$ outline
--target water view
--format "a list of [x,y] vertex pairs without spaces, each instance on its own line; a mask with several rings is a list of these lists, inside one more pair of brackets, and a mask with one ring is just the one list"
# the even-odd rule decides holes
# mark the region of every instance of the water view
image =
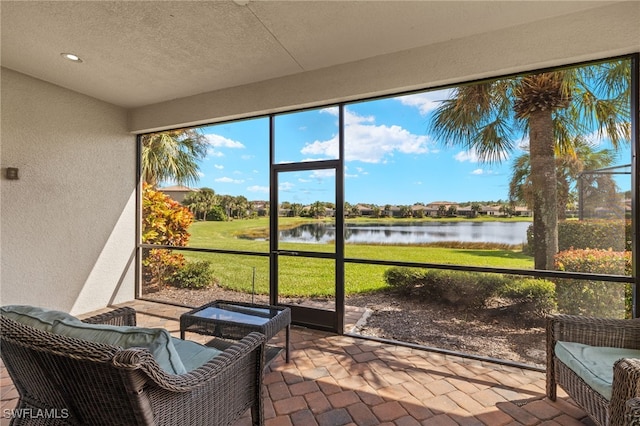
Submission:
[[[503,244],[518,245],[526,242],[526,231],[531,222],[421,222],[423,223],[399,224],[353,224],[349,223],[345,225],[345,242],[353,244],[418,244],[448,241],[498,243]],[[319,223],[301,225],[295,228],[280,231],[279,236],[281,242],[326,243],[335,240],[335,226],[330,224]]]

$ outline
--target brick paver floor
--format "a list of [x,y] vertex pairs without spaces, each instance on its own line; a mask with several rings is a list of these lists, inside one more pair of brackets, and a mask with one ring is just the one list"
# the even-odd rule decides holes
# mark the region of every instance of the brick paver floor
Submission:
[[[545,397],[545,375],[540,372],[369,340],[333,334],[294,326],[291,337],[291,362],[287,364],[280,354],[265,371],[263,392],[266,426],[411,425],[547,425],[594,425],[560,388],[558,401],[552,402]],[[175,336],[179,335],[178,316],[188,309],[138,300],[127,304],[138,310],[138,323],[146,327],[165,327]],[[15,407],[18,395],[6,370],[3,366],[0,371],[2,425],[8,425],[11,409]],[[251,425],[248,413],[238,421],[237,426]],[[275,337],[278,345],[284,341],[284,332]],[[198,335],[188,334],[186,338],[203,339]]]

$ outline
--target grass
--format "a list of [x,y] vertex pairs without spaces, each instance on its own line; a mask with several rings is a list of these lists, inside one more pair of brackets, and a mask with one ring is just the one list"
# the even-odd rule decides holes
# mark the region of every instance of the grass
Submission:
[[[188,259],[210,261],[219,285],[232,290],[251,292],[255,286],[255,293],[269,294],[269,243],[266,239],[258,240],[237,237],[249,235],[264,239],[268,234],[268,218],[223,222],[196,222],[190,227],[191,237],[189,246],[264,253],[266,256],[233,255],[210,253],[183,252]],[[448,248],[435,246],[377,245],[362,245],[348,244],[345,248],[346,258],[484,266],[488,267],[532,269],[533,259],[517,250],[507,249]],[[280,295],[294,297],[326,297],[335,295],[334,284],[335,269],[333,260],[326,259],[280,256],[278,279]],[[388,266],[345,263],[345,291],[347,295],[380,290],[387,287],[382,275]],[[280,250],[298,251],[335,252],[334,244],[280,243]],[[292,227],[314,220],[302,218],[280,218],[280,226]],[[393,223],[393,219],[384,219],[385,223]],[[441,219],[424,219],[436,221]]]

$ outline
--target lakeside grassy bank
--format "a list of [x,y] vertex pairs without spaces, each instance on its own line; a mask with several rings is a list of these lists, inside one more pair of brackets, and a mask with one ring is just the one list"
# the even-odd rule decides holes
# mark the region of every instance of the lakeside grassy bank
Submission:
[[[269,251],[268,230],[268,218],[253,219],[224,222],[195,222],[190,229],[191,237],[189,246],[196,247],[265,253],[265,257],[257,256],[183,252],[189,260],[210,260],[218,285],[233,290],[251,292],[254,285],[256,293],[269,294],[269,263],[267,255]],[[345,258],[482,266],[505,268],[532,269],[533,258],[522,253],[520,249],[478,248],[454,248],[431,246],[356,244],[346,244],[345,249]],[[279,263],[279,289],[281,294],[293,297],[321,297],[332,296],[334,292],[334,261],[326,259],[281,256]],[[388,266],[345,263],[345,291],[347,295],[378,290],[387,287],[382,275]],[[280,243],[280,249],[290,251],[312,251],[330,253],[335,250],[334,244]],[[423,219],[383,219],[375,221],[359,218],[348,220],[360,223],[383,223],[387,224],[423,221],[465,220],[461,218]],[[293,227],[316,220],[306,218],[281,218],[280,224],[284,227]],[[523,218],[487,218],[487,221],[521,221]],[[244,235],[262,239],[256,240],[240,237]],[[485,221],[477,218],[467,220],[476,222]]]

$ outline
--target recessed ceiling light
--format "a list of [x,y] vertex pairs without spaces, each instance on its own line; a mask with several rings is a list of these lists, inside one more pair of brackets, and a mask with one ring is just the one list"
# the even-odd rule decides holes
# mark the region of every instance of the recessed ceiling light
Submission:
[[74,54],[70,53],[61,53],[61,56],[66,59],[70,61],[79,63],[83,62],[81,59],[81,58]]

